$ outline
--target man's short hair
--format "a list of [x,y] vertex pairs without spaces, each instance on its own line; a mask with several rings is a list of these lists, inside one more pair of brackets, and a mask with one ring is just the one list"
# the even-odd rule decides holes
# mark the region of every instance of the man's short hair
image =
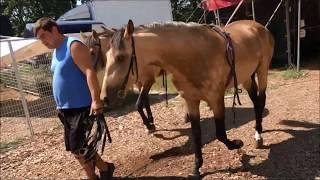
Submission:
[[38,32],[41,28],[42,29],[45,31],[53,32],[52,31],[52,27],[56,27],[59,33],[61,33],[61,32],[58,25],[57,24],[54,20],[48,17],[43,17],[37,20],[33,29],[33,32],[36,37]]

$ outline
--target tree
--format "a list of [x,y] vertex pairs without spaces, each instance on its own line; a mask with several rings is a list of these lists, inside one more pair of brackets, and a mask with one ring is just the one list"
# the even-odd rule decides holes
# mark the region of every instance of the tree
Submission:
[[202,1],[200,0],[171,0],[171,4],[173,17],[173,20],[178,21],[189,21],[198,22],[198,21],[203,13],[203,10],[198,7],[198,4]]
[[60,16],[68,10],[76,6],[76,0],[63,1],[59,0],[3,0],[0,1],[1,5],[1,15],[8,16],[10,19],[13,29],[15,35],[21,36],[24,30],[26,23],[30,23],[34,22],[41,17],[48,16],[46,17],[51,17],[55,19]]

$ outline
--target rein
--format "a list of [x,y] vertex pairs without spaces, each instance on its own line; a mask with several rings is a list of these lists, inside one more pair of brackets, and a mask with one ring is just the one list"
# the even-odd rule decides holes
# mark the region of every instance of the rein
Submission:
[[133,76],[134,74],[134,69],[135,67],[136,75],[136,83],[138,80],[138,72],[137,61],[135,49],[135,42],[133,37],[133,35],[131,39],[132,41],[132,51],[131,58],[128,71],[122,84],[121,88],[118,92],[118,97],[123,99],[125,96],[125,89],[129,78],[130,70],[132,73]]
[[236,104],[236,99],[237,97],[238,104],[241,105],[242,105],[240,101],[239,94],[240,92],[241,94],[242,90],[238,88],[237,78],[235,68],[235,58],[234,47],[232,43],[232,41],[228,33],[213,25],[211,29],[215,31],[219,34],[225,39],[226,43],[226,56],[227,62],[231,69],[228,80],[226,84],[227,86],[231,80],[232,76],[234,77],[234,92],[232,109],[234,117],[234,121],[233,121],[235,124],[235,112],[234,108]]

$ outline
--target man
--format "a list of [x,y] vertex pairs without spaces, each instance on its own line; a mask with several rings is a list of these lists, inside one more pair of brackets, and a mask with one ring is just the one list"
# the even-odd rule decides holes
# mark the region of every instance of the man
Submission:
[[[65,142],[66,150],[71,152],[80,163],[84,169],[89,179],[95,180],[97,177],[95,173],[95,166],[100,170],[100,179],[111,179],[114,169],[114,165],[111,163],[105,163],[92,147],[86,142],[86,133],[89,129],[88,125],[92,115],[101,115],[103,109],[103,105],[100,99],[100,90],[95,70],[94,71],[89,49],[76,38],[64,36],[60,31],[56,22],[49,18],[43,17],[38,20],[35,24],[34,31],[35,36],[47,47],[54,50],[52,57],[51,71],[53,72],[53,93],[55,101],[57,105],[58,112],[58,116],[63,124],[65,133]],[[85,153],[89,151],[94,152],[89,156]]]

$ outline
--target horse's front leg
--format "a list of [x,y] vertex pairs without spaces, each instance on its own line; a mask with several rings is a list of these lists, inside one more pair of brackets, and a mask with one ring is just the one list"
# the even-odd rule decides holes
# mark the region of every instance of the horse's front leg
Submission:
[[192,135],[193,141],[193,146],[195,154],[195,164],[193,173],[193,177],[201,180],[200,169],[201,168],[203,163],[202,152],[201,132],[200,121],[200,116],[199,107],[200,101],[188,101],[186,100],[187,109],[187,113],[185,117],[187,122],[188,121],[191,122]]
[[243,142],[240,140],[234,140],[232,141],[227,138],[226,130],[225,125],[225,112],[224,97],[222,94],[221,96],[217,96],[217,100],[214,103],[214,109],[213,107],[214,114],[214,118],[216,126],[216,135],[217,139],[226,145],[229,150],[238,149],[242,147],[243,146]]
[[144,97],[144,103],[143,103],[145,107],[147,114],[147,116],[148,122],[152,129],[153,128],[155,131],[154,121],[152,113],[150,106],[148,93],[148,91]]
[[[148,88],[142,87],[140,91],[139,96],[136,103],[136,107],[142,119],[144,124],[147,128],[149,133],[153,133],[155,131],[155,127],[153,123],[153,119],[149,103],[148,94],[150,88]],[[145,114],[143,110],[143,109],[147,104],[147,107],[146,107],[148,118]],[[152,119],[151,121],[150,119],[150,115]]]

